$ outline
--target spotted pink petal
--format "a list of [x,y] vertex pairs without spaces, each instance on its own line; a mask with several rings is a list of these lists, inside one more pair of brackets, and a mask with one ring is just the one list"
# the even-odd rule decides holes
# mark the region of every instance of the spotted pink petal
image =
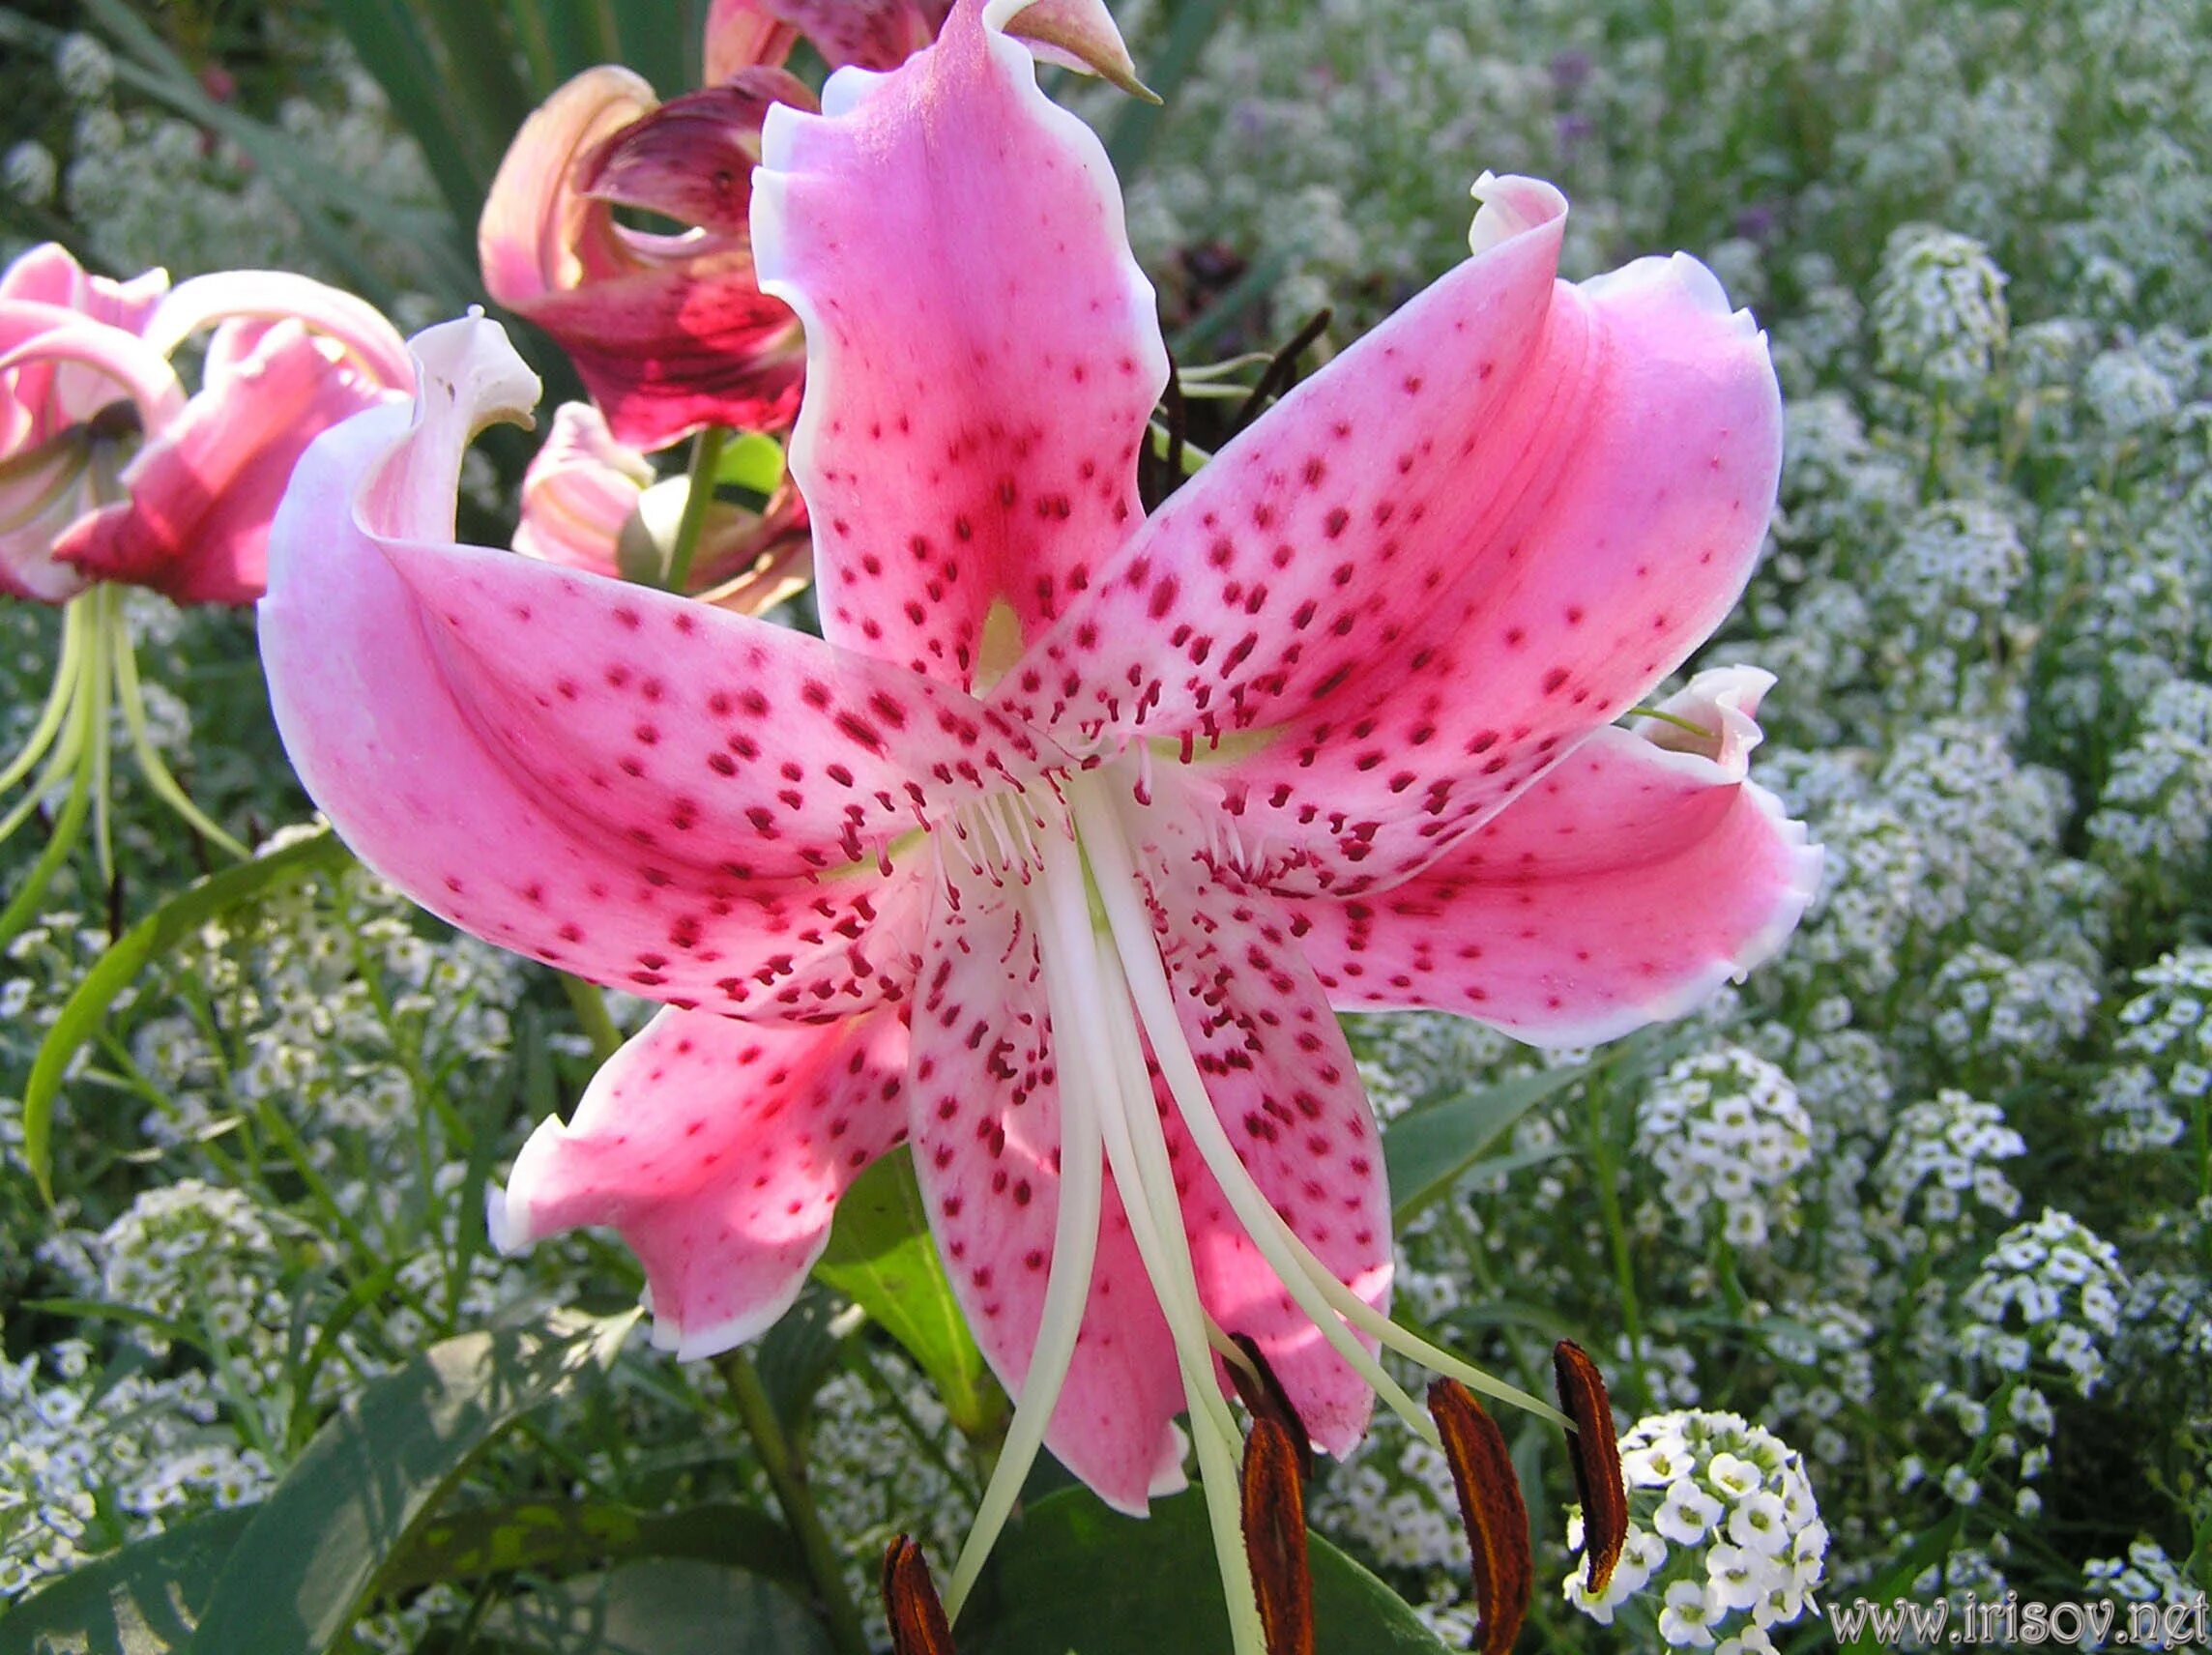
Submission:
[[937,48],[892,76],[842,72],[830,82],[821,118],[779,106],[768,118],[752,216],[763,284],[806,320],[810,385],[791,449],[791,466],[810,508],[825,636],[963,686],[986,682],[1080,594],[1138,521],[1134,457],[1166,368],[1152,294],[1127,250],[1118,189],[1096,136],[1038,92],[1029,52],[988,29],[973,5],[955,11]]
[[618,543],[625,525],[636,510],[643,491],[655,481],[655,472],[644,454],[614,438],[597,408],[588,403],[563,403],[556,411],[549,435],[526,471],[522,485],[520,516],[513,539],[515,551],[550,563],[613,577],[618,575]]
[[[1270,1205],[1329,1271],[1380,1311],[1387,1311],[1392,1274],[1390,1209],[1378,1128],[1337,1020],[1295,938],[1294,917],[1279,901],[1207,864],[1190,847],[1157,831],[1175,828],[1175,815],[1137,812],[1134,819],[1152,830],[1141,869],[1184,1035],[1239,1159]],[[1366,1382],[1332,1350],[1253,1246],[1189,1138],[1154,1070],[1202,1299],[1220,1327],[1258,1342],[1313,1440],[1329,1453],[1343,1455],[1364,1435],[1374,1396]]]
[[296,769],[358,852],[421,903],[478,935],[596,979],[711,1008],[816,1018],[854,1012],[904,993],[918,934],[909,836],[987,789],[1036,777],[1046,760],[1028,734],[922,677],[708,606],[451,540],[458,466],[468,436],[491,416],[528,405],[537,386],[495,324],[477,318],[432,330],[416,341],[422,380],[414,408],[377,409],[327,433],[303,459],[276,523],[260,631],[274,708]]
[[506,1252],[585,1224],[615,1227],[646,1267],[657,1344],[685,1359],[718,1353],[760,1334],[788,1309],[827,1241],[834,1204],[860,1170],[906,1135],[902,1091],[908,1039],[896,1012],[885,1010],[824,1028],[772,1027],[669,1008],[600,1068],[568,1123],[550,1117],[531,1135],[491,1209],[493,1241]]
[[[917,1173],[947,1273],[982,1352],[1010,1393],[1020,1393],[1040,1327],[1059,1204],[1060,1104],[1050,1022],[1037,942],[1003,894],[955,867],[946,874],[960,900],[956,913],[941,906],[931,925],[914,1021],[909,1104]],[[1181,1440],[1171,1422],[1183,1405],[1174,1347],[1108,1172],[1091,1291],[1069,1370],[1047,1429],[1046,1443],[1066,1467],[1115,1508],[1141,1515],[1150,1496],[1182,1487]]]
[[1576,742],[1630,707],[1707,634],[1741,591],[1764,531],[1781,455],[1778,391],[1762,336],[1694,259],[1646,259],[1575,288],[1553,278],[1565,204],[1548,184],[1492,178],[1472,233],[1476,254],[1301,386],[1176,495],[1006,685],[1003,699],[1046,718],[1193,740],[1248,841],[1268,847],[1285,886],[1348,892],[1406,878],[1494,813]]
[[54,541],[52,556],[93,579],[142,584],[184,603],[251,603],[264,590],[270,522],[299,456],[316,434],[391,395],[348,362],[332,361],[327,344],[295,320],[272,328],[250,327],[257,343],[241,358],[227,348],[211,353],[208,383],[168,425],[157,432],[122,473],[128,497],[80,519]]
[[1425,1006],[1460,1012],[1540,1045],[1591,1044],[1685,1012],[1778,950],[1817,890],[1821,855],[1773,796],[1746,779],[1748,750],[1761,739],[1753,715],[1770,677],[1748,668],[1703,672],[1661,709],[1713,732],[1701,740],[1660,720],[1600,730],[1428,872],[1395,888],[1341,900],[1324,897],[1290,901],[1301,947],[1339,1008]]
[[[561,88],[526,121],[496,174],[479,227],[479,251],[487,289],[497,301],[541,326],[562,344],[621,442],[655,450],[708,423],[758,429],[782,428],[797,407],[804,351],[797,322],[785,306],[758,291],[748,240],[740,228],[663,237],[630,230],[615,222],[612,202],[592,193],[606,145],[657,107],[651,86],[626,69],[604,67],[588,71]],[[746,168],[733,161],[722,167],[737,191]]]

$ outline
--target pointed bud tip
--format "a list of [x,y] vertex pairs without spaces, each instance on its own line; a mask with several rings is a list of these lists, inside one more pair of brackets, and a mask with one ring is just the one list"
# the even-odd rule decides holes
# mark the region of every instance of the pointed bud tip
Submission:
[[1591,1595],[1601,1593],[1609,1582],[1625,1544],[1629,1521],[1624,1478],[1608,1393],[1597,1365],[1577,1344],[1562,1340],[1555,1347],[1555,1374],[1561,1408],[1575,1424],[1567,1438],[1583,1508],[1587,1564],[1586,1584]]

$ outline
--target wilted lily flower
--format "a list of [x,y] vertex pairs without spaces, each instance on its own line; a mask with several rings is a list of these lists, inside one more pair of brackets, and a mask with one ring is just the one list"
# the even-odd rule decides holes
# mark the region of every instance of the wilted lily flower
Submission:
[[[110,711],[120,711],[148,782],[202,834],[242,856],[245,852],[191,805],[150,744],[117,583],[148,587],[183,603],[249,603],[261,595],[271,518],[299,454],[319,432],[364,408],[413,390],[412,367],[401,336],[371,307],[357,298],[289,273],[230,271],[171,285],[160,270],[122,283],[87,274],[61,247],[37,247],[0,274],[0,594],[69,606],[55,683],[28,740],[0,772],[0,794],[37,776],[0,820],[3,840],[58,789],[68,791],[49,847],[0,915],[0,939],[24,921],[90,812],[107,872],[106,794]],[[169,359],[188,338],[209,330],[199,391],[189,395]]]
[[[945,8],[932,0],[869,0],[830,6],[803,0],[720,0],[710,10],[704,45],[709,86],[662,103],[642,77],[617,65],[591,69],[564,85],[525,122],[495,176],[478,230],[485,289],[500,303],[546,330],[563,346],[620,442],[650,452],[707,425],[779,431],[796,414],[804,361],[803,339],[789,308],[757,286],[748,224],[750,183],[767,111],[779,103],[814,110],[814,94],[781,67],[801,34],[835,67],[890,70],[934,37]],[[1134,86],[1133,68],[1096,0],[1045,0],[1030,9],[1038,38],[1058,59]],[[671,231],[642,231],[617,220],[617,208],[646,211],[673,222]]]
[[1132,1512],[1184,1481],[1184,1414],[1211,1506],[1239,1651],[1263,1638],[1238,1529],[1237,1433],[1220,1367],[1257,1350],[1306,1437],[1334,1453],[1359,1438],[1378,1394],[1433,1441],[1438,1430],[1375,1359],[1385,1343],[1473,1387],[1561,1416],[1390,1323],[1391,1225],[1379,1135],[1334,1009],[1444,1006],[1539,1042],[1584,1043],[1678,1013],[1779,946],[1810,898],[1819,857],[1745,769],[1763,674],[1704,673],[1635,731],[1614,724],[1686,658],[1734,602],[1765,529],[1779,473],[1779,397],[1761,335],[1692,259],[1647,259],[1577,288],[1555,279],[1566,203],[1535,180],[1484,178],[1469,259],[1251,425],[1147,521],[1134,474],[1168,363],[1102,146],[1037,91],[1030,55],[1003,35],[1018,0],[961,0],[938,44],[890,74],[834,76],[820,114],[771,109],[751,199],[762,283],[804,321],[810,376],[790,456],[813,522],[822,639],[451,540],[453,479],[473,427],[529,403],[537,387],[491,324],[464,321],[422,336],[418,407],[364,415],[317,445],[285,502],[261,632],[278,721],[303,779],[360,855],[453,923],[554,965],[669,1003],[595,1080],[571,1121],[547,1120],[527,1144],[491,1216],[503,1247],[581,1224],[616,1225],[644,1261],[660,1342],[694,1357],[758,1335],[793,1301],[849,1180],[906,1140],[951,1280],[1016,1414],[946,1601],[955,1614],[1041,1440],[1108,1502]]
[[[758,510],[714,498],[704,506],[693,545],[679,553],[692,484],[685,477],[658,479],[649,457],[613,438],[597,407],[569,402],[557,409],[550,433],[524,476],[520,517],[512,546],[524,555],[614,578],[674,587],[739,613],[761,614],[804,587],[809,578],[811,539],[803,501],[783,473],[781,454],[766,440],[765,496]],[[673,568],[678,556],[688,556],[685,569]]]

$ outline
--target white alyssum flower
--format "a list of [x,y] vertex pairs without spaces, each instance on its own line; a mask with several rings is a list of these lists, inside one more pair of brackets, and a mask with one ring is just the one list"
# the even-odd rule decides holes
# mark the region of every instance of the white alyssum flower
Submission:
[[[1658,1624],[1661,1637],[1673,1648],[1768,1649],[1768,1628],[1792,1622],[1805,1612],[1823,1575],[1828,1536],[1799,1455],[1767,1430],[1727,1411],[1679,1410],[1642,1419],[1619,1441],[1631,1522],[1620,1562],[1603,1594],[1588,1593],[1581,1567],[1572,1568],[1563,1586],[1567,1600],[1601,1624],[1611,1624],[1619,1604],[1647,1587],[1659,1593]],[[1570,1552],[1579,1553],[1585,1535],[1579,1507],[1570,1514],[1567,1536]]]
[[1638,1146],[1663,1175],[1662,1193],[1669,1206],[1688,1225],[1699,1226],[1712,1213],[1731,1241],[1740,1247],[1757,1247],[1796,1228],[1798,1200],[1793,1180],[1812,1155],[1812,1126],[1791,1081],[1780,1067],[1745,1048],[1731,1045],[1677,1060],[1645,1095],[1637,1115]]

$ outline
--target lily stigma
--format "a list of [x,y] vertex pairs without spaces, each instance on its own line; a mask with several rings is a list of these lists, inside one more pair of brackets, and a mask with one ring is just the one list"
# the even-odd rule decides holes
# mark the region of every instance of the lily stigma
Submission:
[[[645,1265],[658,1342],[691,1358],[756,1337],[793,1303],[852,1178],[908,1142],[938,1248],[978,1342],[1016,1408],[945,1604],[956,1616],[1040,1446],[1123,1512],[1181,1485],[1195,1449],[1239,1655],[1265,1647],[1241,1530],[1232,1376],[1278,1391],[1301,1439],[1339,1454],[1360,1438],[1377,1396],[1433,1441],[1438,1428],[1379,1362],[1383,1348],[1557,1420],[1559,1414],[1390,1321],[1391,1225],[1379,1138],[1335,1010],[1436,1005],[1549,1044],[1587,1043],[1681,1012],[1779,946],[1812,896],[1819,853],[1745,770],[1765,674],[1701,672],[1636,731],[1614,725],[1712,631],[1743,587],[1779,476],[1780,401],[1762,337],[1694,260],[1647,259],[1576,288],[1555,278],[1565,201],[1541,182],[1485,177],[1467,261],[1276,404],[1147,519],[1135,469],[1169,363],[1102,146],[1038,91],[1031,51],[1004,33],[1017,0],[963,0],[936,44],[888,73],[840,71],[815,112],[768,110],[749,222],[760,283],[803,324],[807,381],[789,457],[813,528],[822,637],[452,539],[455,478],[474,430],[530,407],[538,388],[493,323],[472,318],[420,336],[418,399],[349,421],[309,450],[277,516],[260,628],[275,710],[302,780],[362,857],[454,924],[562,969],[668,1004],[595,1079],[571,1119],[538,1126],[490,1211],[503,1248],[584,1224],[615,1225]],[[1092,31],[1103,12],[1055,5]]]
[[[109,800],[118,712],[133,761],[155,794],[206,842],[242,860],[248,853],[191,801],[154,745],[124,601],[126,585],[146,586],[181,603],[248,603],[260,596],[269,522],[294,461],[313,436],[347,416],[412,388],[410,363],[401,336],[372,308],[355,297],[289,273],[240,271],[208,275],[172,286],[161,270],[123,282],[88,274],[56,244],[27,251],[0,274],[0,594],[64,608],[54,684],[22,744],[0,769],[0,799],[20,786],[24,792],[0,812],[0,841],[12,835],[50,798],[62,796],[45,848],[0,915],[0,943],[23,927],[90,819],[102,886],[115,889]],[[209,333],[200,391],[189,396],[169,359],[189,338]]]

